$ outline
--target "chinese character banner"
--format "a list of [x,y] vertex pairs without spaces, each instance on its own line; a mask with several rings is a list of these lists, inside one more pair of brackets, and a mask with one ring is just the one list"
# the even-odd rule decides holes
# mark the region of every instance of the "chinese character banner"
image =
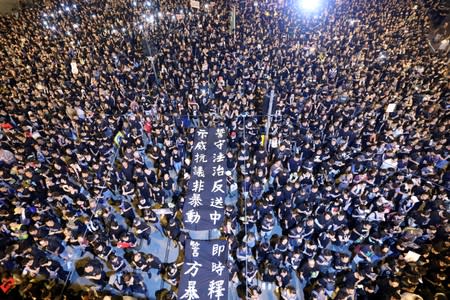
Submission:
[[217,229],[222,225],[224,216],[224,200],[227,188],[225,171],[226,161],[227,136],[225,128],[211,128],[207,129],[198,129],[194,140],[193,159],[191,178],[188,184],[188,193],[186,197],[183,209],[183,219],[185,228],[189,230],[206,230]]
[[182,270],[178,293],[180,299],[192,300],[199,299],[208,299],[215,300],[228,299],[228,284],[229,274],[226,265],[228,254],[227,244],[226,240],[202,241],[187,240],[185,250],[185,261]]

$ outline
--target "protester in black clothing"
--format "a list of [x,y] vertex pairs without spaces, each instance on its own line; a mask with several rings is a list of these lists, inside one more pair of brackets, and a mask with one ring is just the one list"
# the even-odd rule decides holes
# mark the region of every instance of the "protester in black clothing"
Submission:
[[103,270],[102,265],[99,261],[95,260],[91,260],[83,267],[83,271],[82,276],[83,276],[88,279],[103,287],[107,284],[107,279],[108,281],[106,274]]

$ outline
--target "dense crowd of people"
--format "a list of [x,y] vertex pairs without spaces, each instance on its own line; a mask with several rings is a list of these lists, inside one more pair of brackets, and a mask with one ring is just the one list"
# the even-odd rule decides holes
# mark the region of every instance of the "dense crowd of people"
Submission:
[[[71,285],[75,274],[90,280],[96,292],[175,299],[187,233],[183,231],[181,212],[190,172],[195,129],[222,126],[228,131],[227,172],[228,188],[222,237],[228,241],[230,281],[242,299],[258,299],[264,283],[272,283],[280,299],[300,299],[292,277],[298,278],[306,299],[421,299],[448,299],[449,237],[449,105],[448,58],[432,51],[424,38],[431,28],[426,8],[430,1],[374,1],[352,0],[329,1],[316,12],[303,12],[296,1],[215,1],[191,9],[189,1],[162,0],[156,1],[72,1],[67,2],[45,1],[14,15],[0,17],[0,216],[0,265],[3,291],[29,299],[55,299],[62,294],[76,297]],[[151,243],[151,232],[160,231],[181,251],[179,259],[171,264],[140,248]],[[154,269],[172,288],[157,295],[147,295],[145,280]],[[235,29],[229,18],[234,6],[236,13]],[[157,208],[168,208],[172,213],[159,216]],[[95,299],[92,291],[81,294],[84,299]]]

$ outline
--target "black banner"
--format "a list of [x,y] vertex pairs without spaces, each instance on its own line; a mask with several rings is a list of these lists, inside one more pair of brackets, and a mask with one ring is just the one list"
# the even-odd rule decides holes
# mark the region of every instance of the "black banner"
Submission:
[[227,240],[205,241],[201,241],[187,240],[185,250],[185,260],[182,270],[178,293],[180,299],[192,300],[199,299],[205,300],[208,299],[215,300],[228,299],[228,291],[229,273],[226,264],[228,255]]
[[225,128],[211,128],[207,129],[197,129],[195,139],[193,153],[193,159],[191,179],[189,180],[188,193],[186,197],[183,209],[183,218],[185,230],[206,230],[217,229],[222,225],[224,216],[224,202],[227,187],[225,171],[226,163],[226,158],[225,153],[227,145],[226,132]]

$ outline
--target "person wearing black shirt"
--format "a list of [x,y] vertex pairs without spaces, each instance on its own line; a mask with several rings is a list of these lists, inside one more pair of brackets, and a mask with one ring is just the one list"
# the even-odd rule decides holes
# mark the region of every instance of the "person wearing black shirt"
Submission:
[[168,173],[166,173],[161,177],[163,177],[161,181],[161,187],[164,193],[165,197],[166,200],[171,198],[173,196],[175,189],[174,181],[173,180]]
[[91,260],[83,267],[83,271],[82,275],[86,278],[94,282],[102,287],[106,285],[107,283],[107,278],[106,274],[103,270],[102,263],[96,260]]
[[316,218],[314,222],[315,226],[315,229],[319,231],[325,231],[331,229],[332,225],[332,217],[330,213],[326,212],[325,214],[321,215],[317,218]]
[[127,225],[130,226],[132,225],[134,220],[136,216],[134,212],[134,210],[132,204],[127,201],[123,201],[120,206],[122,214],[122,215],[126,220]]
[[157,182],[157,178],[156,173],[151,169],[149,168],[145,168],[143,169],[146,181],[147,184],[151,185],[155,185]]
[[52,237],[48,237],[47,240],[39,240],[39,244],[42,248],[58,255],[63,252],[65,248],[62,244],[61,240],[57,239],[59,238]]
[[174,148],[172,151],[171,160],[171,164],[173,167],[177,175],[180,171],[182,166],[182,158],[177,148]]
[[262,281],[269,283],[275,283],[277,279],[278,273],[278,271],[276,267],[270,264],[266,266],[265,271],[262,277]]
[[107,260],[109,255],[113,252],[112,248],[104,243],[99,242],[97,246],[94,247],[94,251],[96,255],[103,260]]
[[371,224],[367,222],[364,221],[362,222],[357,223],[356,227],[354,228],[350,238],[351,241],[355,243],[361,243],[369,234],[371,228]]
[[166,203],[165,202],[165,198],[164,193],[161,189],[159,185],[156,185],[152,187],[152,192],[155,203],[162,204]]
[[136,235],[139,239],[146,240],[148,246],[151,242],[151,236],[150,238],[151,230],[151,229],[146,223],[142,221],[138,218],[137,217],[134,221],[133,227],[135,231]]
[[110,238],[114,241],[118,241],[119,240],[121,236],[126,230],[115,221],[112,221],[109,228],[109,234]]
[[289,179],[289,174],[287,171],[283,171],[279,173],[275,179],[275,186],[274,184],[275,189],[281,188],[279,189],[281,189],[286,185]]
[[118,256],[114,253],[111,253],[108,258],[109,263],[110,263],[112,268],[115,272],[119,272],[123,270],[126,266],[125,260],[120,256]]
[[310,258],[298,269],[298,273],[299,279],[302,285],[303,286],[307,285],[311,279],[316,279],[319,274],[319,268],[317,267],[314,259]]
[[256,254],[256,258],[259,266],[261,264],[269,258],[269,254],[271,254],[273,250],[271,246],[266,242],[263,242],[258,245],[257,244]]
[[288,170],[292,173],[296,173],[300,172],[301,167],[302,163],[302,162],[301,158],[299,154],[296,154],[292,157],[291,157],[288,163]]
[[131,182],[133,179],[134,168],[133,163],[128,162],[124,160],[122,163],[122,169],[119,176],[122,180],[125,180]]
[[399,294],[400,288],[400,282],[395,278],[390,278],[384,277],[382,278],[377,280],[377,292],[375,293],[376,299],[389,300],[393,299],[391,297],[397,294]]
[[276,283],[278,287],[284,288],[290,283],[291,277],[288,272],[285,268],[281,268],[283,269],[280,269],[279,274],[280,275],[276,276]]
[[123,274],[119,274],[119,276],[117,276],[115,283],[114,281],[114,286],[125,294],[143,294],[147,291],[146,290],[142,277],[140,276],[136,273],[124,272]]
[[146,201],[150,201],[151,199],[151,190],[148,184],[144,181],[138,181],[137,184],[137,188],[141,199],[140,200],[142,199]]
[[155,267],[159,268],[160,267],[157,263],[155,264],[155,259],[153,255],[136,252],[133,256],[132,258],[131,265],[140,270],[149,273],[150,269]]

